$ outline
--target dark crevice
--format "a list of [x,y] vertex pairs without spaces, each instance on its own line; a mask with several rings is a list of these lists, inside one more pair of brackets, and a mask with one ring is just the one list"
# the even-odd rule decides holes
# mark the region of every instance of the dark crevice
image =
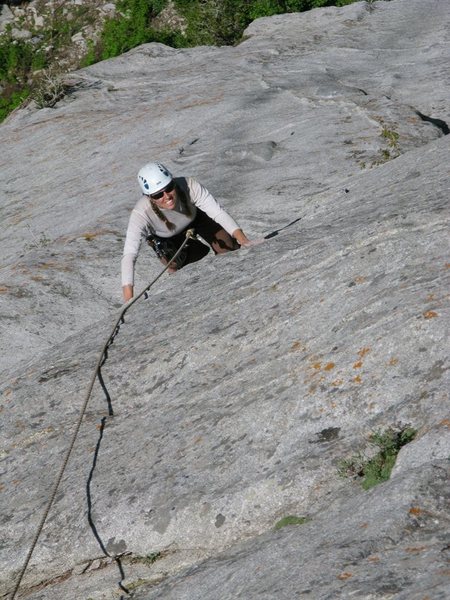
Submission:
[[[91,529],[104,555],[109,558],[112,558],[115,562],[120,574],[120,579],[118,582],[118,588],[127,594],[129,594],[128,590],[124,585],[125,575],[121,560],[121,555],[113,555],[109,553],[100,535],[94,522],[92,511],[92,495],[91,486],[98,459],[101,444],[106,423],[106,417],[102,417],[99,432],[99,433],[91,468],[86,485],[86,489],[88,510],[88,521]],[[125,600],[122,593],[119,600]]]
[[446,122],[440,119],[439,119],[425,115],[419,111],[415,110],[416,114],[419,116],[422,121],[428,122],[432,124],[436,127],[440,129],[443,134],[444,135],[448,135],[450,132],[450,130]]

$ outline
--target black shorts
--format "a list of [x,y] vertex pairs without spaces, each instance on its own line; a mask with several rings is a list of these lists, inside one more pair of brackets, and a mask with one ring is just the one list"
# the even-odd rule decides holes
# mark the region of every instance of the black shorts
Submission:
[[[197,208],[197,213],[195,218],[183,231],[168,238],[164,238],[154,235],[148,236],[147,241],[150,246],[154,249],[159,258],[169,260],[183,243],[185,239],[185,233],[188,229],[192,229],[204,240],[208,243],[216,254],[224,252],[236,250],[241,246],[217,223],[212,219],[203,211]],[[185,265],[199,260],[208,254],[209,248],[203,243],[196,239],[190,239],[176,260],[177,269]]]

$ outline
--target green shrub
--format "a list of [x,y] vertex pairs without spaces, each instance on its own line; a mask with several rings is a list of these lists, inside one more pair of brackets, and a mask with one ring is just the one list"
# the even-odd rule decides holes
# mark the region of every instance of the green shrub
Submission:
[[[186,22],[186,31],[160,30],[151,26],[152,21],[167,4],[167,0],[120,0],[116,6],[116,16],[105,21],[99,42],[88,41],[88,50],[80,66],[86,66],[121,54],[143,43],[158,42],[177,48],[201,45],[231,45],[239,42],[246,27],[256,18],[289,12],[303,11],[318,7],[348,4],[356,0],[241,0],[174,0],[175,7]],[[60,52],[70,45],[72,36],[80,31],[88,24],[93,25],[96,20],[96,7],[72,6],[67,14],[67,3],[62,0],[56,0],[51,6],[48,27],[38,32],[41,38],[35,45],[25,40],[13,40],[9,31],[0,37],[0,79],[2,83],[2,96],[0,100],[0,121],[33,92],[35,72],[58,63]]]
[[2,94],[0,100],[0,120],[3,120],[7,115],[24,101],[29,96],[31,89],[31,80],[30,76],[32,72],[43,68],[46,63],[46,58],[43,51],[35,48],[33,44],[28,41],[22,40],[14,40],[9,33],[0,37],[0,79],[2,83]]
[[371,444],[378,447],[378,451],[372,458],[368,459],[362,453],[358,453],[351,458],[340,461],[338,470],[340,475],[359,480],[363,488],[367,490],[389,479],[398,454],[401,448],[415,438],[417,431],[409,425],[397,425],[388,428],[384,431],[377,431],[372,434],[369,439]]
[[51,69],[43,70],[36,78],[31,92],[31,96],[35,101],[38,108],[52,107],[65,96],[69,88],[69,86],[65,84],[61,74]]
[[103,60],[117,56],[143,43],[158,42],[175,47],[180,46],[180,32],[174,31],[159,31],[151,27],[150,22],[161,11],[165,4],[164,0],[121,0],[117,5],[117,13],[115,17],[107,20],[104,25],[103,31],[99,43],[91,46],[84,64],[91,64],[99,60]]
[[245,28],[256,18],[291,12],[301,12],[314,8],[328,6],[340,6],[354,2],[354,0],[243,0],[239,3],[235,0],[175,0],[175,4],[178,10],[186,19],[187,27],[184,38],[185,46],[208,45],[233,45],[240,41]]
[[2,95],[0,98],[0,121],[2,121],[29,96],[30,92],[29,88],[22,88],[14,90],[6,88],[2,90]]

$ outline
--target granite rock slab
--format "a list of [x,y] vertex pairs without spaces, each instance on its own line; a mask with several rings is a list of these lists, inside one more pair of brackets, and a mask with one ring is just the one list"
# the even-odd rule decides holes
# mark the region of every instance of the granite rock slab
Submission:
[[[119,267],[128,215],[138,195],[136,173],[141,163],[158,158],[178,174],[196,175],[217,197],[252,238],[266,237],[263,244],[224,256],[211,256],[161,280],[127,315],[101,370],[115,416],[110,416],[104,390],[96,384],[58,494],[23,581],[20,596],[34,600],[69,598],[282,598],[303,597],[421,598],[433,588],[438,600],[448,591],[448,469],[450,429],[448,402],[448,290],[449,90],[449,13],[444,2],[377,2],[370,11],[366,3],[256,20],[238,47],[177,50],[154,43],[73,74],[73,91],[53,109],[38,110],[31,104],[13,114],[0,128],[0,138],[8,153],[0,156],[2,265],[0,279],[2,429],[1,594],[10,593],[31,543],[74,428],[93,369],[121,305]],[[339,462],[370,450],[370,435],[400,423],[417,429],[417,437],[402,449],[390,480],[366,492],[357,481],[339,476]],[[137,264],[137,289],[142,289],[161,269],[145,248]],[[307,523],[274,531],[275,524],[290,514],[307,518]]]

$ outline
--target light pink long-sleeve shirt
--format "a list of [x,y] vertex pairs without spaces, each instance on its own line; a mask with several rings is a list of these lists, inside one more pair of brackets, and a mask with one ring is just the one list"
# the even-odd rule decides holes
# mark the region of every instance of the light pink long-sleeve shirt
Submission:
[[170,237],[183,231],[195,218],[198,207],[212,219],[224,228],[230,235],[240,227],[229,214],[225,211],[204,186],[191,177],[183,178],[175,178],[176,185],[184,190],[191,214],[188,215],[178,199],[174,209],[170,210],[159,209],[176,228],[170,231],[165,223],[159,218],[153,210],[149,198],[144,195],[137,202],[130,216],[126,237],[121,265],[122,275],[122,285],[134,285],[134,268],[143,238],[151,234],[161,237]]

